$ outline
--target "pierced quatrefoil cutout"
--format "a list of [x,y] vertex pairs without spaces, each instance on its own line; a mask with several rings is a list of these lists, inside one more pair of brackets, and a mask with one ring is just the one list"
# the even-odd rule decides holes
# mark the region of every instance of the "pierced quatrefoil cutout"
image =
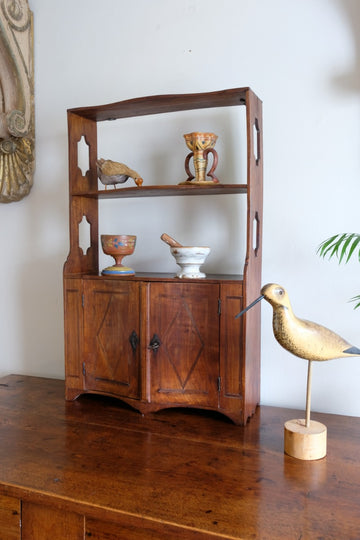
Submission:
[[260,130],[257,117],[256,119],[255,117],[255,121],[253,125],[253,151],[255,159],[256,165],[258,165],[260,160]]
[[79,224],[79,246],[82,251],[85,256],[87,252],[91,245],[90,238],[90,225],[85,215],[84,215],[81,222]]
[[82,176],[85,176],[90,167],[89,162],[89,146],[86,142],[86,141],[83,135],[77,145],[78,161],[78,166],[81,170]]

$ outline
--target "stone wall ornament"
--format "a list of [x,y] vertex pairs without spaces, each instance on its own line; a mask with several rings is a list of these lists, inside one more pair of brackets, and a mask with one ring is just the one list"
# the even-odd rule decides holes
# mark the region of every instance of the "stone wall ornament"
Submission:
[[28,4],[28,0],[0,0],[0,202],[6,203],[20,200],[29,193],[33,183],[33,175],[35,167],[34,82],[33,59],[33,16]]

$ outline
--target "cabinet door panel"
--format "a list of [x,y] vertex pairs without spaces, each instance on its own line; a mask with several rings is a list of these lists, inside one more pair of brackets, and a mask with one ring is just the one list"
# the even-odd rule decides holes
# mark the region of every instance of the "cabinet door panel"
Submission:
[[139,291],[138,284],[125,281],[121,283],[113,281],[99,280],[85,281],[84,290],[85,300],[84,321],[86,388],[90,390],[137,398],[139,394]]
[[150,288],[148,339],[149,346],[155,334],[161,342],[159,347],[148,351],[147,358],[150,368],[151,401],[159,403],[177,403],[192,406],[217,407],[218,399],[217,383],[219,374],[219,321],[218,308],[219,288],[217,284],[181,283],[151,283]]

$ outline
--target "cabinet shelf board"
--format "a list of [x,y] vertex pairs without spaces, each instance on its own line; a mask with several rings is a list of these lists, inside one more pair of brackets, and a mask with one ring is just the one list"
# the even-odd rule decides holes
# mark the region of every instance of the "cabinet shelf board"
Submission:
[[68,110],[68,112],[94,121],[105,121],[131,117],[165,113],[196,109],[222,107],[241,105],[245,105],[246,101],[246,94],[250,89],[246,87],[198,94],[185,94],[157,95],[126,100],[114,103],[97,106],[74,108]]
[[247,184],[215,184],[213,185],[200,186],[198,185],[174,185],[130,187],[125,188],[100,190],[92,192],[73,192],[71,196],[79,196],[98,199],[112,199],[138,197],[153,197],[176,196],[212,195],[231,194],[239,194],[247,193]]
[[191,283],[195,282],[200,283],[219,282],[217,281],[228,282],[239,282],[243,281],[243,275],[239,274],[207,274],[206,278],[201,278],[197,279],[191,278],[177,278],[174,273],[146,272],[136,272],[135,275],[129,276],[104,276],[100,274],[70,274],[63,276],[72,279],[93,279],[117,281],[135,281],[139,280],[144,281],[158,281],[165,282],[163,281],[182,283]]

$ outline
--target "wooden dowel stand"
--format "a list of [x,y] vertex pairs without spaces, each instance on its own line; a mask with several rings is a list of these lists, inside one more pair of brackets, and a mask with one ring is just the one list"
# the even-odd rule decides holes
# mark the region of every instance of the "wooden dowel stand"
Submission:
[[312,373],[312,362],[310,359],[308,362],[307,387],[306,400],[306,419],[305,424],[307,428],[310,427],[310,421],[311,401],[311,393]]
[[307,386],[306,401],[306,418],[287,421],[284,425],[284,449],[285,453],[298,459],[307,460],[317,460],[326,456],[327,448],[327,430],[326,426],[319,422],[310,419],[311,390],[312,372],[312,362],[310,359],[308,362]]

